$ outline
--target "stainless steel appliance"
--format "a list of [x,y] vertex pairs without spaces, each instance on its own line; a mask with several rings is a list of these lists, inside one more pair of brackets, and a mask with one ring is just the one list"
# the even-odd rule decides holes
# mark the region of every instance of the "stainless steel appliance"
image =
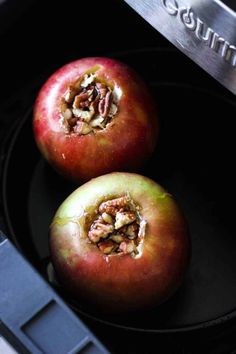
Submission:
[[236,95],[236,23],[235,2],[231,1],[209,0],[125,0],[130,6],[134,9],[156,29],[175,45],[179,49],[203,68]]

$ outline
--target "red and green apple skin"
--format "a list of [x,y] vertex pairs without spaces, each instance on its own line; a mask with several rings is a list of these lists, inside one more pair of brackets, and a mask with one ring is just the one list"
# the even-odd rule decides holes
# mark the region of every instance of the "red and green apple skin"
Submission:
[[[91,180],[74,191],[61,205],[55,215],[50,228],[50,246],[52,259],[58,279],[78,300],[82,298],[87,300],[89,304],[94,305],[103,312],[112,313],[120,313],[147,309],[160,304],[169,298],[178,288],[182,282],[189,263],[190,255],[190,238],[187,224],[183,214],[171,195],[164,190],[161,186],[148,178],[137,174],[117,172],[105,175]],[[95,213],[98,206],[104,199],[117,197],[128,194],[141,209],[141,216],[147,223],[142,252],[138,257],[134,258],[129,255],[104,256],[97,246],[88,242],[87,231],[85,225],[85,215]]]
[[[44,84],[37,97],[34,108],[33,123],[34,136],[40,151],[47,161],[62,175],[69,179],[76,181],[86,181],[96,176],[115,171],[129,171],[136,172],[145,162],[154,150],[158,136],[159,128],[156,104],[146,85],[136,72],[125,64],[113,59],[100,57],[93,57],[76,60],[64,66],[54,73]],[[100,80],[120,89],[122,93],[118,105],[118,111],[104,130],[99,131],[85,135],[68,134],[61,123],[60,105],[62,97],[64,97],[69,86],[87,72],[94,72]]]

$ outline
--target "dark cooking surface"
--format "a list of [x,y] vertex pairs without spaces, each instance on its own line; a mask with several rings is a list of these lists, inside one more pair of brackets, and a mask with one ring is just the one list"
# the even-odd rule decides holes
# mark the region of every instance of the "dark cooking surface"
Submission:
[[[160,76],[160,70],[169,59],[178,66],[179,54],[173,51],[152,51],[119,54],[119,58],[131,64],[135,57],[137,69],[148,81],[160,106],[161,126],[161,140],[151,160],[141,173],[149,176],[163,185],[177,198],[185,213],[190,226],[193,250],[191,265],[185,281],[178,293],[170,301],[159,308],[141,316],[104,318],[91,311],[86,304],[77,306],[79,313],[96,317],[98,321],[103,320],[113,325],[120,325],[130,328],[159,330],[200,325],[204,322],[221,319],[227,315],[232,316],[232,311],[236,310],[236,261],[235,257],[236,241],[234,234],[234,216],[230,206],[232,196],[235,192],[233,170],[229,167],[234,156],[235,144],[233,137],[233,118],[235,110],[235,102],[227,100],[217,93],[189,83],[191,73],[185,66],[185,76],[181,81],[167,68],[165,73]],[[48,227],[55,211],[61,202],[75,187],[55,174],[47,164],[40,158],[34,143],[31,130],[31,112],[29,112],[18,128],[10,150],[8,163],[5,176],[5,201],[11,233],[25,254],[31,258],[35,250],[34,262],[37,268],[43,271],[49,257],[47,239]],[[19,174],[15,184],[16,171],[21,171],[21,158],[27,159],[23,174]],[[222,110],[224,114],[224,126],[222,122]],[[210,116],[205,112],[211,112]],[[164,75],[165,81],[161,80]]]
[[[190,318],[191,312],[180,314],[181,306],[185,306],[194,299],[202,310],[205,306],[204,316],[209,319],[214,307],[215,317],[236,308],[232,304],[235,293],[235,262],[233,258],[235,243],[234,214],[233,201],[235,194],[233,165],[234,161],[234,130],[232,126],[236,110],[227,101],[236,99],[183,55],[177,52],[163,56],[159,53],[153,53],[140,50],[139,53],[129,54],[123,50],[154,46],[169,47],[168,42],[120,0],[104,0],[97,2],[78,2],[79,13],[74,1],[69,0],[66,2],[35,0],[35,5],[24,14],[7,33],[1,36],[0,141],[4,148],[1,152],[1,168],[13,137],[8,134],[14,122],[13,133],[19,128],[10,156],[9,167],[5,176],[7,180],[6,197],[11,225],[6,225],[6,216],[2,212],[2,200],[0,200],[0,225],[12,238],[14,230],[20,248],[40,272],[44,272],[45,263],[40,261],[31,239],[39,237],[35,227],[45,233],[50,218],[56,206],[74,186],[68,184],[68,189],[42,160],[34,146],[30,130],[30,112],[24,122],[25,110],[30,111],[37,91],[48,75],[55,69],[67,62],[81,56],[94,55],[108,55],[122,49],[125,60],[138,69],[155,88],[164,88],[157,96],[165,99],[161,105],[162,111],[172,112],[166,120],[174,126],[169,135],[164,122],[163,131],[168,142],[173,135],[175,144],[168,145],[162,141],[158,167],[165,165],[166,173],[157,169],[158,180],[176,195],[191,222],[194,252],[190,270],[183,287],[179,293],[167,307],[163,307],[163,316],[160,320],[141,322],[148,328],[167,324],[181,318]],[[110,349],[112,353],[146,354],[158,352],[165,354],[222,354],[235,353],[236,343],[236,319],[227,320],[225,315],[215,322],[220,325],[206,328],[202,325],[203,330],[189,332],[180,336],[143,332],[137,334],[106,325],[79,312],[79,315]],[[50,208],[41,209],[43,221],[40,226],[38,211],[34,198],[39,202],[48,203]],[[114,40],[108,42],[101,39],[108,30],[114,34]],[[40,234],[41,253],[45,256],[46,237],[41,238]],[[198,298],[199,292],[204,291],[204,287],[209,290],[208,296]],[[187,124],[182,132],[178,122]],[[191,299],[184,297],[189,290],[191,294]],[[163,155],[169,155],[169,161],[163,159]],[[152,176],[153,169],[144,172]],[[199,307],[196,307],[195,320],[198,315]],[[81,27],[85,30],[86,36],[81,34]],[[127,325],[135,321],[125,319]],[[88,27],[87,13],[91,20]],[[140,326],[140,318],[135,324]],[[180,132],[180,139],[175,133]],[[197,290],[195,282],[200,285]],[[210,107],[209,114],[206,107]],[[215,96],[215,92],[221,96]]]

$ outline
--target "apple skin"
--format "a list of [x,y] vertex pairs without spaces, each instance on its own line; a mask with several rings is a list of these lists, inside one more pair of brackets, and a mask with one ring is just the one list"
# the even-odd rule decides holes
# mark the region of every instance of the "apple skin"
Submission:
[[[95,178],[75,190],[61,205],[55,215],[50,228],[50,247],[52,260],[58,279],[78,300],[84,298],[89,303],[105,313],[120,313],[146,309],[160,304],[166,300],[175,292],[182,282],[189,263],[191,246],[187,223],[180,209],[172,197],[160,186],[148,178],[137,174],[116,172]],[[130,255],[112,256],[106,258],[96,245],[87,242],[87,233],[84,227],[84,213],[93,213],[104,198],[128,194],[141,208],[142,217],[148,222],[141,257],[133,259]]]
[[[47,161],[63,176],[76,182],[85,181],[97,176],[114,171],[126,171],[137,172],[154,150],[157,140],[159,128],[156,105],[146,85],[134,70],[126,65],[113,59],[98,57],[79,59],[66,65],[53,74],[42,87],[35,102],[33,120],[34,137],[40,151]],[[92,68],[96,71],[97,76],[103,80],[121,88],[122,92],[117,114],[113,117],[112,121],[105,129],[94,134],[81,135],[67,134],[61,122],[60,109],[61,99],[65,94],[69,85]]]

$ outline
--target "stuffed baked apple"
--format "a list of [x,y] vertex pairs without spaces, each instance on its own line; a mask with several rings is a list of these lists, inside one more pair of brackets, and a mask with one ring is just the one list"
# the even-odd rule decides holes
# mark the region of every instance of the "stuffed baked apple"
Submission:
[[33,124],[35,140],[42,154],[57,171],[64,176],[75,181],[86,181],[93,177],[113,171],[135,171],[142,166],[154,149],[157,140],[158,130],[158,122],[155,104],[146,85],[137,74],[128,66],[114,59],[95,57],[93,58],[84,58],[73,62],[62,67],[49,78],[40,91],[35,104]]
[[84,299],[104,312],[111,313],[127,312],[137,310],[141,310],[158,305],[170,297],[176,290],[182,282],[188,264],[190,252],[190,243],[187,225],[182,213],[173,198],[160,186],[153,181],[143,176],[135,174],[117,172],[95,178],[75,190],[61,205],[55,215],[50,228],[50,245],[52,260],[59,282],[78,299]]

